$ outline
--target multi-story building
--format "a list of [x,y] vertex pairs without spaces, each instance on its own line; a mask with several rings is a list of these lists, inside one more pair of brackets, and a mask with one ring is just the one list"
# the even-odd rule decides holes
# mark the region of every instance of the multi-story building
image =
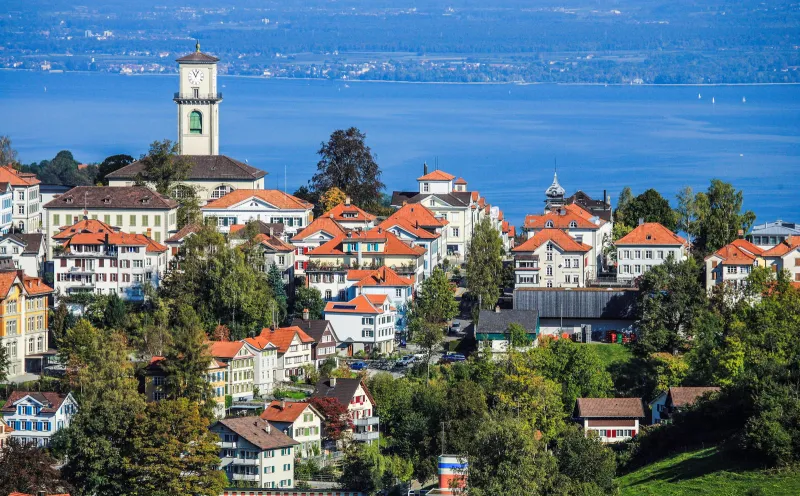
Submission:
[[0,234],[4,235],[10,232],[14,225],[13,221],[14,203],[14,193],[13,188],[9,182],[0,182]]
[[258,397],[271,394],[277,382],[281,380],[278,374],[278,347],[267,339],[262,332],[262,335],[246,338],[244,342],[254,356],[254,396]]
[[53,289],[45,284],[41,279],[26,276],[19,271],[0,272],[0,292],[3,296],[0,302],[0,345],[4,346],[9,363],[7,371],[9,380],[26,373],[26,359],[48,351],[48,297],[53,293]]
[[295,318],[292,322],[292,326],[300,328],[315,341],[311,343],[312,359],[317,368],[327,359],[336,357],[340,341],[331,324],[328,320],[320,319],[310,319],[308,309],[304,309],[301,319]]
[[[40,182],[33,173],[26,173],[15,170],[11,165],[0,166],[0,183],[9,183],[13,190],[13,219],[14,229],[24,233],[31,233],[39,231],[42,227],[42,200],[39,189]],[[2,208],[5,212],[5,203]]]
[[333,378],[322,378],[317,384],[313,397],[335,398],[341,405],[346,406],[354,425],[352,436],[354,441],[371,442],[379,438],[379,418],[375,413],[375,401],[361,379]]
[[275,427],[299,443],[295,453],[303,458],[318,456],[321,452],[321,438],[322,414],[318,411],[308,402],[289,402],[276,400],[267,405],[260,417],[269,422]]
[[422,204],[405,204],[378,226],[394,234],[400,239],[412,246],[420,246],[426,250],[424,265],[423,276],[428,277],[436,266],[440,265],[444,257],[447,244],[447,227],[450,222],[442,218],[438,218]]
[[791,236],[768,250],[764,251],[761,255],[765,261],[767,267],[770,267],[774,272],[788,271],[791,279],[795,283],[800,283],[800,236]]
[[[113,187],[78,186],[59,196],[45,205],[49,234],[50,238],[62,231],[64,227],[73,225],[84,219],[98,220],[123,232],[134,234],[144,234],[158,243],[164,241],[177,231],[177,214],[178,204],[175,200],[157,193],[143,186]],[[52,258],[53,247],[48,245],[48,257]]]
[[617,274],[617,280],[629,280],[634,279],[644,274],[654,266],[661,264],[671,256],[677,261],[685,260],[688,255],[688,241],[658,223],[641,223],[629,233],[616,241],[618,267]]
[[22,270],[25,275],[31,277],[39,277],[43,272],[43,265],[45,258],[45,248],[44,235],[41,233],[8,233],[0,239],[0,260],[6,259],[11,261],[15,269]]
[[348,196],[344,203],[339,204],[330,210],[324,213],[321,217],[326,217],[335,221],[344,229],[353,230],[361,230],[365,231],[374,227],[375,215],[371,214],[352,204]]
[[769,222],[753,226],[750,233],[746,237],[747,240],[763,250],[767,250],[785,241],[790,237],[795,236],[800,236],[800,224],[778,220],[774,222]]
[[515,288],[557,288],[561,287],[568,288],[585,287],[587,279],[587,264],[591,247],[577,241],[561,229],[545,228],[540,230],[532,237],[513,249],[514,257]]
[[218,341],[210,343],[209,352],[212,357],[227,367],[225,394],[231,396],[234,401],[246,401],[252,399],[254,394],[255,356],[250,349],[243,341],[229,342]]
[[764,250],[744,239],[738,239],[721,248],[704,259],[705,267],[705,289],[710,292],[713,287],[724,283],[738,287],[743,285],[754,267],[764,263],[761,257]]
[[[182,160],[188,161],[190,165],[187,177],[176,186],[173,196],[178,197],[187,194],[187,189],[191,189],[201,200],[212,200],[220,198],[231,191],[239,189],[264,189],[266,172],[234,159],[219,154],[219,110],[223,94],[218,91],[217,78],[217,58],[199,51],[199,45],[196,51],[178,59],[180,78],[179,92],[175,93],[173,99],[178,107],[178,142]],[[111,186],[133,186],[145,168],[145,163],[137,161],[106,176]]]
[[[210,387],[211,397],[214,402],[214,412],[217,418],[223,417],[225,413],[225,401],[227,378],[227,365],[224,363],[215,359],[211,359],[205,377]],[[151,358],[150,362],[144,369],[144,382],[145,396],[149,402],[159,401],[167,397],[164,388],[166,380],[166,374],[163,367],[164,357],[155,356]]]
[[252,221],[262,221],[266,223],[276,223],[283,224],[285,235],[292,236],[310,224],[312,219],[314,206],[310,203],[278,190],[253,190],[241,189],[233,191],[218,199],[212,201],[201,208],[205,219],[212,218],[216,219],[218,230],[223,233],[228,233],[231,225],[242,224]]
[[88,292],[99,294],[116,294],[124,300],[139,301],[144,298],[144,284],[149,283],[157,288],[167,268],[167,247],[144,235],[127,233],[120,231],[101,221],[89,219],[80,221],[73,225],[65,228],[53,236],[54,252],[54,279],[56,290],[61,294]]
[[6,445],[10,434],[14,430],[0,417],[0,450],[1,452]]
[[386,294],[363,294],[347,302],[328,302],[325,308],[325,317],[337,331],[340,340],[352,343],[352,351],[357,352],[389,354],[393,352],[397,318],[397,311]]
[[295,249],[295,273],[299,275],[305,275],[305,271],[309,264],[309,260],[308,253],[317,248],[337,238],[346,236],[347,231],[333,218],[329,216],[322,216],[312,221],[311,224],[296,234],[291,238],[291,242]]
[[347,294],[347,300],[352,300],[361,295],[384,295],[389,299],[391,304],[397,311],[397,320],[396,325],[398,330],[404,329],[406,324],[406,318],[409,308],[414,296],[414,284],[412,280],[401,276],[391,269],[385,266],[375,270],[349,270],[346,278],[348,283]]
[[575,204],[588,212],[593,216],[595,216],[607,222],[612,222],[613,218],[613,211],[610,198],[604,189],[603,200],[595,200],[586,193],[579,190],[571,196],[565,199],[566,205]]
[[577,398],[573,419],[580,424],[587,436],[591,431],[597,434],[602,443],[614,443],[628,440],[636,436],[640,431],[640,423],[645,420],[645,413],[641,398]]
[[294,486],[294,470],[295,450],[299,443],[265,420],[258,417],[238,417],[220,420],[211,426],[210,430],[219,436],[220,452],[220,469],[225,471],[228,480],[235,482],[243,481],[253,483],[260,488],[290,488]]
[[60,430],[69,426],[73,417],[77,412],[78,404],[70,393],[13,391],[2,408],[3,420],[14,430],[10,433],[11,437],[24,442],[32,443],[38,446],[48,446],[53,435]]
[[262,330],[261,337],[266,339],[277,347],[277,382],[289,381],[295,378],[305,378],[305,366],[314,366],[311,347],[315,341],[300,328],[295,326],[280,328],[266,328]]

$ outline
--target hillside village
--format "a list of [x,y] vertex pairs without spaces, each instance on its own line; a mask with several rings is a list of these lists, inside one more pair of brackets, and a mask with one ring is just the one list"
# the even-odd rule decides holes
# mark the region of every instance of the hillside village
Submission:
[[[522,467],[520,494],[616,494],[615,467],[632,470],[672,451],[669,432],[691,433],[697,442],[723,446],[732,439],[776,467],[794,463],[799,452],[791,414],[757,413],[737,424],[732,415],[724,433],[698,427],[710,423],[712,409],[737,408],[743,380],[772,362],[777,382],[797,363],[797,345],[770,333],[776,328],[797,329],[800,280],[800,225],[780,221],[757,224],[751,212],[702,210],[705,197],[742,194],[720,181],[681,206],[694,209],[676,215],[662,197],[622,195],[615,208],[603,187],[583,184],[570,195],[554,172],[552,183],[541,188],[521,226],[511,225],[501,207],[469,185],[471,179],[423,165],[381,203],[341,184],[313,194],[266,189],[267,172],[219,153],[217,58],[200,51],[179,58],[178,142],[158,158],[153,153],[107,174],[107,185],[52,188],[13,163],[0,167],[0,335],[8,383],[0,423],[0,450],[13,439],[56,456],[76,494],[111,494],[113,483],[95,478],[76,448],[94,437],[120,439],[88,456],[113,472],[113,443],[142,437],[162,423],[188,435],[206,452],[154,438],[124,449],[156,457],[125,459],[144,488],[190,493],[177,482],[195,472],[209,494],[363,494],[412,494],[502,494],[514,466]],[[137,426],[114,420],[105,428],[89,422],[129,395],[139,398],[126,407]],[[753,439],[752,424],[783,430],[790,440],[781,452]],[[520,443],[501,460],[474,453],[474,446],[490,447],[493,439]],[[521,461],[544,451],[551,470]],[[598,472],[587,477],[568,467],[581,460]],[[721,237],[705,220],[712,217],[726,223]],[[48,494],[70,486],[41,482]],[[763,337],[742,337],[743,330],[758,327]],[[485,420],[495,414],[499,423],[487,428]]]

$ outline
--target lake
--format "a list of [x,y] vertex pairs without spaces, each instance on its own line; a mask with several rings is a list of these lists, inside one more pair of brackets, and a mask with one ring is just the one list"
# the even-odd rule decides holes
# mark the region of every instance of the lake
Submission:
[[[606,189],[614,200],[626,184],[637,194],[652,186],[671,200],[683,185],[704,190],[712,177],[729,181],[745,192],[745,206],[758,214],[758,222],[780,219],[800,222],[800,86],[740,86],[704,87],[534,85],[474,85],[343,82],[221,77],[219,83],[225,98],[220,107],[220,152],[268,171],[268,187],[284,187],[284,177],[289,193],[307,182],[315,171],[319,145],[334,129],[355,126],[363,130],[381,168],[388,191],[414,189],[424,161],[468,180],[470,190],[478,190],[493,204],[499,205],[514,224],[520,225],[525,214],[540,211],[557,160],[559,180],[570,194],[580,188],[598,199]],[[93,163],[117,152],[140,156],[152,141],[177,136],[176,106],[171,97],[178,87],[177,76],[132,76],[74,73],[55,74],[0,70],[0,106],[5,114],[0,133],[10,135],[23,163],[52,158],[61,149],[71,150],[78,161]]]

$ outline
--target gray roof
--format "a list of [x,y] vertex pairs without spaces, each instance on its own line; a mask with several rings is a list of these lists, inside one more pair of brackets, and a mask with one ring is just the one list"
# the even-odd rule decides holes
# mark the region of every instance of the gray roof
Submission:
[[316,343],[320,343],[324,333],[330,324],[329,320],[305,320],[301,318],[295,318],[292,322],[291,326],[296,326],[300,328],[308,335],[313,338]]
[[501,309],[499,312],[492,310],[481,310],[476,327],[476,333],[482,334],[495,333],[505,333],[510,324],[515,323],[524,327],[529,334],[536,334],[538,325],[538,312],[535,310],[505,310]]
[[9,239],[10,238],[24,245],[22,254],[37,254],[42,246],[44,235],[40,233],[8,233],[0,239],[1,240]]
[[769,222],[753,226],[750,233],[752,235],[782,235],[786,236],[791,235],[800,235],[800,224],[787,222],[779,220],[774,222]]
[[[260,220],[255,220],[258,229],[258,233],[265,234],[278,237],[282,237],[284,230],[284,223],[267,223]],[[243,239],[246,237],[246,229],[240,229],[228,235],[230,238]]]
[[602,200],[595,200],[583,191],[579,190],[576,193],[566,199],[566,203],[570,204],[573,203],[578,205],[599,218],[606,221],[610,221],[612,214],[612,208]]
[[397,207],[401,206],[405,203],[419,203],[425,199],[432,196],[437,197],[449,205],[458,206],[469,206],[471,203],[472,192],[458,192],[454,191],[446,194],[436,193],[426,193],[410,192],[394,191],[392,195],[391,205]]
[[44,208],[66,208],[83,209],[84,207],[96,209],[170,209],[177,208],[178,204],[175,200],[155,192],[145,186],[124,186],[120,187],[100,186],[77,186],[62,194],[44,205]]
[[[193,165],[188,174],[187,180],[252,180],[259,179],[268,174],[264,171],[258,169],[224,155],[184,155]],[[140,161],[136,161],[105,176],[110,179],[118,179],[133,180],[144,171],[144,164]]]
[[568,290],[551,288],[514,289],[514,308],[522,310],[537,310],[540,318],[580,318],[634,320],[634,311],[639,290],[631,290],[580,288]]
[[334,387],[331,386],[331,379],[323,378],[317,383],[313,397],[329,397],[336,398],[341,404],[345,406],[349,405],[360,384],[369,398],[374,403],[370,394],[366,387],[359,378],[351,379],[337,378]]
[[198,50],[175,60],[176,62],[183,63],[214,63],[219,61],[219,58],[203,53]]

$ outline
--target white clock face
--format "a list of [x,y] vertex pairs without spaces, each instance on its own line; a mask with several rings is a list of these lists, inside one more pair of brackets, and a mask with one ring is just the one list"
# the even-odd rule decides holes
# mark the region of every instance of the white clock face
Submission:
[[196,85],[201,83],[204,79],[204,72],[200,69],[191,69],[188,74],[188,80],[190,84]]

